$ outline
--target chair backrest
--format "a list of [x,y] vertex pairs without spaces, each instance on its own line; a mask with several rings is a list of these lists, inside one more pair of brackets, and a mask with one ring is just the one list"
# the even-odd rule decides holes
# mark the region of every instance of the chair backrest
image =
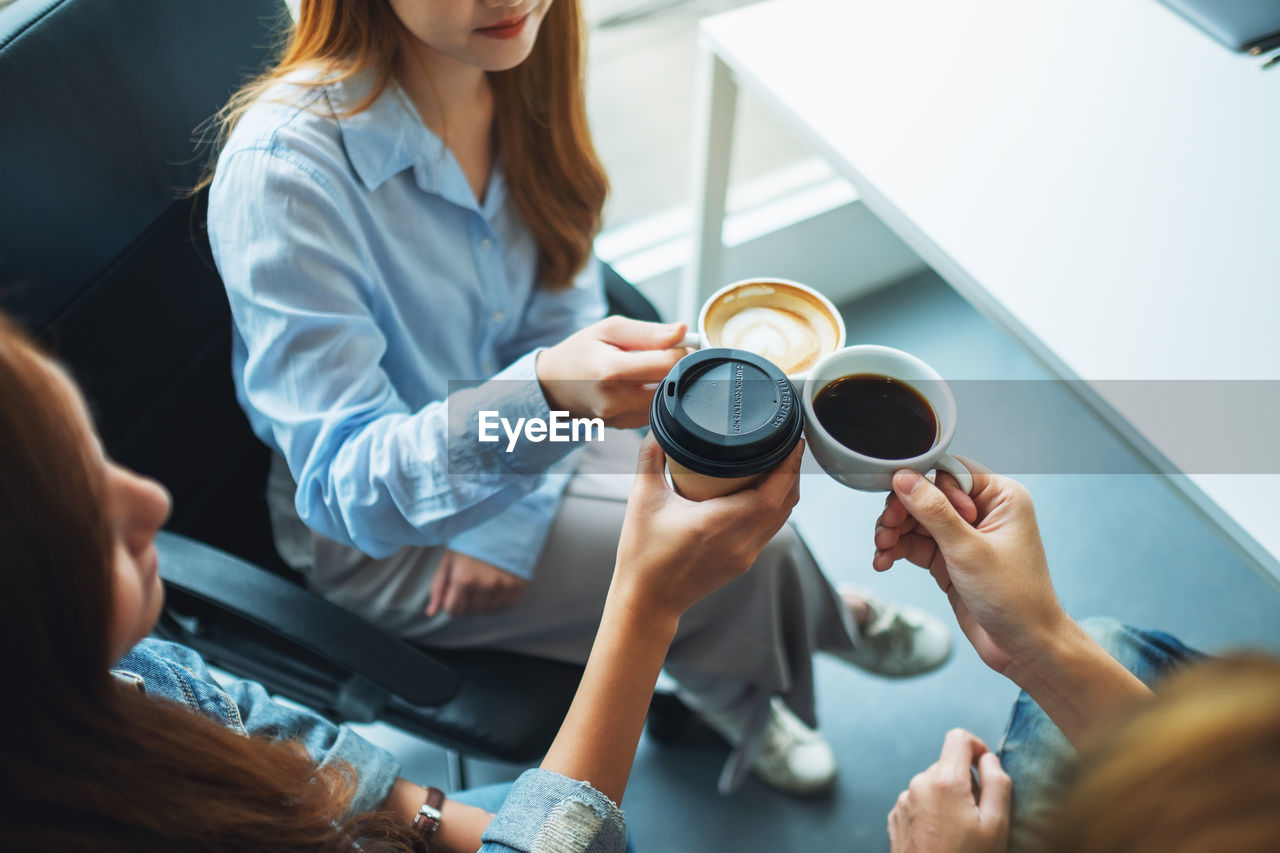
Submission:
[[[253,435],[235,398],[230,375],[230,317],[226,297],[207,248],[203,195],[188,196],[207,164],[211,146],[197,143],[198,130],[263,63],[287,12],[281,0],[16,0],[0,7],[0,307],[36,334],[66,363],[86,393],[108,452],[121,463],[163,482],[175,496],[169,528],[278,572],[290,574],[272,545],[264,496],[268,451]],[[650,303],[609,269],[605,273],[611,310],[645,319],[658,319]]]
[[185,196],[205,168],[210,146],[195,144],[197,131],[266,60],[276,26],[287,13],[280,0],[18,0],[0,7],[0,306],[54,350],[84,387],[108,452],[121,463],[163,481],[176,498],[171,528],[273,569],[282,567],[271,544],[263,493],[268,456],[235,401],[229,370],[230,320],[225,294],[208,255],[202,198]]

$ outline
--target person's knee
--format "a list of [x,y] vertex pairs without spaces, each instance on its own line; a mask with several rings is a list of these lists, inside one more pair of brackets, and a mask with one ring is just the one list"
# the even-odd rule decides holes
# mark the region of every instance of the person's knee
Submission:
[[1080,627],[1101,646],[1105,647],[1107,643],[1124,634],[1127,629],[1123,622],[1110,616],[1089,616],[1088,619],[1080,619]]
[[799,533],[789,521],[766,544],[755,561],[750,574],[772,575],[784,571],[793,571],[798,564],[797,556],[805,547]]
[[1094,616],[1080,621],[1081,628],[1101,646],[1114,655],[1115,651],[1125,645],[1130,631],[1127,625],[1111,617],[1104,617]]

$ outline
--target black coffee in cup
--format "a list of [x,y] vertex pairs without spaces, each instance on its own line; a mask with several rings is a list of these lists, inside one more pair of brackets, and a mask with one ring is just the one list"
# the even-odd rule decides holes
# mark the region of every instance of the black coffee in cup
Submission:
[[792,452],[802,435],[803,417],[797,392],[783,372],[769,360],[746,351],[714,347],[692,353],[676,364],[658,387],[651,406],[650,423],[653,434],[667,456],[672,482],[678,493],[692,500],[704,500],[753,486]]
[[910,459],[928,452],[938,437],[937,418],[931,406],[921,394],[909,385],[891,377],[875,374],[854,374],[835,379],[820,389],[813,399],[813,411],[823,427],[840,444],[863,455],[883,459]]

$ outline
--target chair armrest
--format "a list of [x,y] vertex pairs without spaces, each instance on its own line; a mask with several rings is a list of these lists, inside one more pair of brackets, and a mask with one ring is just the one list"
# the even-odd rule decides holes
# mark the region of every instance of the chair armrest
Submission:
[[661,322],[661,317],[650,301],[610,266],[602,263],[602,273],[608,312],[638,320],[653,322]]
[[436,705],[450,700],[458,690],[458,679],[454,670],[419,649],[300,586],[220,550],[172,532],[162,530],[156,538],[160,574],[166,584],[176,587],[192,597],[247,621],[269,633],[297,645],[417,705]]

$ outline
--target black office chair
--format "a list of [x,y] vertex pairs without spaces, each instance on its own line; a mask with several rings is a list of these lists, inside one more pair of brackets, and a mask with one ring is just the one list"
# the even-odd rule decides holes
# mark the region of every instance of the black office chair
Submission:
[[[230,317],[223,288],[207,255],[202,196],[183,198],[182,189],[196,184],[209,152],[193,153],[193,133],[264,60],[273,22],[286,13],[278,0],[17,0],[0,11],[0,306],[37,335],[69,366],[88,397],[108,452],[121,463],[161,480],[175,496],[174,515],[158,543],[168,598],[159,633],[197,648],[211,661],[339,720],[388,722],[451,749],[453,785],[462,785],[460,754],[524,763],[542,756],[558,729],[581,675],[581,667],[515,653],[427,650],[408,644],[307,591],[279,559],[272,545],[264,496],[268,452],[253,435],[235,400],[229,371]],[[611,307],[633,316],[658,319],[648,301],[610,270],[607,276]]]

